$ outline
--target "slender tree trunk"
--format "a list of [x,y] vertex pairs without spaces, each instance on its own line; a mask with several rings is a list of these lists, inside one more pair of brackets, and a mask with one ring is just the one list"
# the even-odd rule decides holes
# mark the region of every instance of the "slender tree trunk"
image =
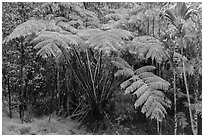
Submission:
[[52,91],[51,96],[49,107],[49,115],[48,122],[50,122],[52,114],[52,104],[54,103],[52,103],[54,92],[53,93]]
[[154,36],[154,22],[155,18],[153,16],[153,20],[151,21],[153,21],[153,25],[152,29],[153,33],[153,38]]
[[11,96],[10,83],[10,78],[8,74],[8,80],[7,78],[8,82],[7,80],[8,87],[9,101],[9,117],[12,118],[12,114],[11,101]]
[[20,118],[23,124],[23,118],[24,114],[23,110],[24,106],[23,97],[24,92],[23,94],[24,90],[23,83],[23,58],[24,54],[23,51],[24,53],[23,48],[23,42],[21,45],[21,58],[20,73],[20,85],[21,89],[19,95],[20,100],[19,109]]
[[149,36],[149,17],[147,20],[148,25],[147,23],[147,33]]
[[[20,44],[21,48],[20,46],[21,57],[20,72],[20,85],[21,89],[19,95],[20,101],[19,108],[19,112],[20,118],[22,122],[23,125],[23,120],[24,112],[23,108],[24,110],[24,104],[25,106],[23,98],[24,93],[24,89],[23,84],[24,83],[23,78],[23,73],[24,61],[23,56],[24,58],[24,46],[26,42],[24,42]],[[24,9],[25,9],[24,7],[24,3],[22,3],[24,2],[20,3],[21,7],[22,10],[19,12],[22,16],[22,22],[25,22],[26,13]]]
[[57,83],[56,88],[57,94],[58,106],[57,110],[58,109],[59,112],[61,106],[60,103],[61,105],[60,98],[60,89],[59,76],[60,76],[59,65],[60,64],[56,63],[56,66],[57,70],[56,68],[57,78],[56,77]]
[[64,86],[65,88],[63,96],[63,107],[64,115],[66,116],[70,114],[69,111],[69,103],[70,97],[68,91],[69,93],[69,87],[68,78],[69,80],[68,74],[68,70],[65,66],[64,68],[65,76]]
[[[197,135],[198,135],[198,111],[196,108],[194,115],[194,128]],[[195,102],[196,103],[198,103],[198,97],[196,93],[198,93],[198,89],[194,90],[197,92],[194,92]],[[197,81],[196,83],[198,83]]]
[[161,135],[160,128],[160,123],[157,119],[157,131],[159,135]]
[[183,68],[183,72],[184,80],[186,91],[188,103],[188,106],[190,115],[190,119],[192,131],[195,136],[196,134],[196,132],[194,128],[193,117],[191,107],[190,96],[187,82],[186,71],[185,64],[183,58],[183,38],[181,38],[181,49],[182,59],[182,63],[183,67],[181,68]]
[[158,35],[160,39],[161,32],[161,30],[160,26],[161,28],[160,23],[160,18],[158,21],[158,26],[159,24],[158,28],[159,26],[158,31]]
[[178,134],[177,133],[177,126],[178,128],[177,123],[177,103],[176,90],[176,72],[174,67],[173,74],[174,78],[173,82],[174,96],[174,135]]

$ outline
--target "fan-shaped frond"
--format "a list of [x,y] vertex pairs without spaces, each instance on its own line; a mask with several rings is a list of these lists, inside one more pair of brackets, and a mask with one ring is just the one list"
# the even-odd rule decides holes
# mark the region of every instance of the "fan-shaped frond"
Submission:
[[60,46],[69,51],[71,49],[70,44],[78,45],[82,40],[78,37],[75,35],[66,35],[55,32],[54,32],[45,31],[41,33],[31,42],[36,43],[37,43],[35,47],[33,48],[38,49],[40,49],[37,54],[39,54],[41,56],[46,57],[51,56],[58,57],[62,54],[61,51],[58,46],[60,45]]
[[153,60],[155,59],[157,63],[162,63],[162,61],[166,61],[168,59],[168,55],[166,51],[164,50],[163,43],[158,40],[155,38],[148,36],[141,36],[143,37],[138,37],[134,38],[132,42],[128,43],[128,45],[127,45],[130,52],[138,55],[140,59],[141,58],[147,58],[145,59],[151,58]]
[[4,42],[8,42],[12,40],[20,37],[21,36],[27,36],[33,33],[38,33],[42,31],[46,30],[46,25],[43,21],[39,20],[37,20],[31,19],[33,20],[29,20],[17,26],[13,31],[4,41]]
[[129,31],[118,29],[113,29],[104,31],[97,29],[88,29],[84,30],[80,30],[77,34],[83,38],[87,38],[88,40],[87,39],[86,43],[90,43],[90,46],[94,48],[94,49],[98,49],[102,50],[106,52],[107,51],[116,51],[123,50],[125,45],[123,39],[130,39],[128,38],[132,35],[131,34]]

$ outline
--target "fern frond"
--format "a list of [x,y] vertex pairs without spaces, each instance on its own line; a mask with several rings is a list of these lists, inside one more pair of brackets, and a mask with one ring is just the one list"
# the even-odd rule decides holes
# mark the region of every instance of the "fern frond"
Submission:
[[138,107],[143,105],[147,100],[149,97],[151,93],[151,89],[147,87],[149,86],[145,85],[146,86],[143,85],[146,89],[147,90],[143,90],[143,93],[139,96],[134,105],[136,109],[137,107],[138,109]]
[[140,79],[139,78],[137,75],[134,75],[134,76],[127,80],[123,82],[122,82],[120,86],[121,86],[121,89],[125,89],[133,82]]
[[[140,106],[142,106],[141,113],[146,113],[146,117],[148,117],[156,119],[160,121],[164,118],[166,113],[167,113],[165,107],[170,107],[171,103],[169,99],[167,98],[163,92],[164,91],[168,90],[170,83],[152,73],[153,72],[147,72],[155,69],[155,67],[153,66],[145,66],[147,67],[143,67],[136,70],[134,75],[132,75],[132,77],[125,81],[121,83],[121,89],[125,89],[125,94],[129,94],[136,95],[137,99],[134,105],[136,109]],[[126,66],[125,69],[123,64],[120,68],[123,70],[117,70],[120,72],[116,72],[116,74],[126,70],[127,68]]]
[[182,127],[183,128],[185,128],[188,124],[187,119],[185,113],[181,112],[178,112],[177,115],[177,121],[178,125]]
[[[138,85],[133,87],[137,87],[133,90],[137,89],[136,90],[133,94],[134,94],[138,95],[136,96],[139,97],[145,92],[148,90],[150,91],[150,89],[147,84],[145,84],[141,79],[135,82],[135,84],[136,84]],[[138,83],[136,83],[136,82],[137,82]]]
[[168,89],[170,85],[171,84],[168,84],[162,81],[157,82],[159,81],[156,82],[148,83],[148,86],[152,89],[157,89],[164,90],[168,90]]
[[104,31],[97,29],[86,29],[84,30],[80,30],[78,33],[79,36],[83,38],[88,39],[86,42],[86,43],[90,43],[90,46],[94,48],[96,50],[101,50],[106,52],[107,50],[108,52],[124,50],[125,48],[124,42],[123,39],[128,39],[130,37],[131,33],[127,31],[118,29],[113,29],[105,31]]
[[154,77],[147,77],[142,79],[146,82],[144,83],[147,83],[160,82],[160,81],[166,83],[166,85],[170,85],[170,83],[160,77],[156,76]]
[[148,36],[143,36],[141,37],[137,37],[133,39],[133,41],[128,44],[128,48],[131,53],[136,54],[140,57],[138,58],[147,58],[145,59],[151,58],[153,60],[155,59],[157,63],[162,63],[162,61],[166,61],[167,60],[169,55],[167,53],[164,49],[163,43],[158,40],[155,38]]
[[39,20],[36,20],[32,19],[34,20],[29,20],[17,26],[13,31],[4,41],[4,42],[8,42],[14,39],[18,38],[22,36],[25,36],[23,37],[30,35],[34,33],[38,33],[42,31],[46,30],[46,25],[43,21]]
[[150,77],[156,77],[156,75],[150,72],[144,72],[140,74],[139,73],[139,77],[142,79],[144,79]]
[[63,46],[68,52],[71,49],[70,44],[77,45],[81,42],[83,41],[78,37],[74,35],[66,35],[55,32],[45,31],[41,33],[32,41],[32,43],[36,43],[35,49],[40,49],[37,54],[44,57],[52,56],[57,57],[61,55],[62,55],[61,51],[58,46],[59,44],[62,48]]
[[117,57],[116,60],[117,62],[125,66],[126,68],[133,69],[125,60],[119,57]]
[[114,76],[116,77],[120,76],[124,76],[129,77],[134,75],[134,71],[131,69],[121,69],[123,70],[118,70],[115,74]]
[[156,67],[152,66],[145,66],[143,67],[142,67],[136,70],[135,73],[137,75],[142,74],[140,73],[151,71],[156,69]]
[[71,32],[72,34],[76,34],[77,31],[78,30],[73,27],[68,24],[70,23],[60,21],[60,22],[57,23],[57,25],[61,27],[65,30]]
[[94,35],[99,33],[102,31],[99,29],[84,29],[82,30],[78,30],[77,35],[85,39],[88,39]]

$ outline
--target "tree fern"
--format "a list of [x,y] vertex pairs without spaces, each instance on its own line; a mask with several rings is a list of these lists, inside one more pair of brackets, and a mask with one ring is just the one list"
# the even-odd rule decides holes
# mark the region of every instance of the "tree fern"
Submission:
[[79,45],[77,44],[82,43],[82,41],[78,36],[74,35],[68,35],[62,34],[55,32],[45,31],[40,34],[31,42],[36,43],[37,43],[35,47],[33,48],[37,49],[41,49],[36,53],[39,55],[44,57],[51,56],[55,56],[53,57],[60,56],[58,55],[62,53],[61,52],[58,46],[59,45],[60,45],[66,49],[69,50],[71,49],[70,45],[72,44],[75,45]]
[[128,43],[128,48],[131,53],[138,55],[139,58],[146,59],[151,58],[153,60],[155,59],[157,63],[162,63],[162,62],[167,60],[169,55],[167,53],[164,48],[163,43],[156,39],[156,38],[148,36],[140,36],[142,37],[137,37],[133,39],[134,40]]
[[[65,30],[70,30],[68,31],[73,32],[76,30],[73,27],[69,26],[64,22],[62,22],[66,20],[67,19],[59,17],[55,18],[52,17],[48,20],[41,20],[31,19],[17,26],[13,31],[4,41],[5,42],[7,42],[20,37],[23,36],[25,36],[24,37],[32,34],[36,34],[37,35],[44,31],[50,31],[62,33],[63,32],[65,33],[62,28],[65,28]],[[68,33],[67,31],[66,34]]]
[[169,99],[165,96],[164,91],[168,90],[170,83],[150,72],[156,68],[153,66],[145,66],[138,69],[134,71],[133,68],[126,67],[121,63],[117,61],[112,61],[112,62],[115,66],[119,68],[119,70],[115,73],[115,77],[116,76],[122,75],[130,77],[125,81],[121,83],[121,88],[125,90],[125,94],[129,94],[136,95],[137,99],[134,105],[136,109],[142,105],[141,112],[146,114],[146,117],[150,117],[152,119],[156,119],[161,122],[167,112],[166,111],[165,107],[170,107],[171,103]]
[[131,35],[132,34],[128,31],[123,30],[119,29],[112,29],[104,31],[103,30],[95,29],[87,29],[83,30],[79,30],[78,33],[79,36],[85,39],[87,39],[86,43],[89,43],[91,48],[92,46],[95,49],[99,49],[106,52],[115,51],[123,50],[125,48],[124,41],[122,40],[126,39],[128,40]]
[[32,20],[29,20],[17,26],[9,36],[8,35],[4,41],[5,42],[7,42],[20,37],[23,36],[27,36],[32,34],[33,33],[38,33],[42,31],[46,30],[46,25],[44,21],[40,20],[30,19]]

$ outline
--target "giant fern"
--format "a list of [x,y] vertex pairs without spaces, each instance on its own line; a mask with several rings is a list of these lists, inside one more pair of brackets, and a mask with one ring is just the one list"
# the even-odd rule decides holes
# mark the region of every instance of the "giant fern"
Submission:
[[125,76],[129,78],[125,81],[121,83],[121,89],[125,90],[125,94],[129,94],[136,95],[137,99],[134,105],[136,109],[141,106],[141,112],[146,114],[146,117],[150,117],[151,119],[155,119],[162,122],[163,117],[164,119],[166,112],[167,114],[165,107],[170,107],[171,101],[165,96],[164,91],[168,90],[170,83],[150,72],[156,68],[153,66],[145,66],[138,69],[134,71],[130,66],[124,65],[128,63],[123,60],[123,61],[117,59],[116,61],[112,61],[112,62],[115,66],[119,68],[119,69],[115,74],[115,76]]
[[124,40],[124,39],[128,39],[127,40],[131,37],[131,33],[128,31],[120,29],[112,29],[104,31],[103,30],[95,29],[86,29],[78,31],[78,35],[86,40],[86,43],[89,43],[91,48],[92,46],[94,49],[98,49],[107,52],[112,51],[116,51],[123,50],[125,45]]
[[31,42],[36,43],[35,49],[39,49],[39,52],[38,50],[37,55],[39,55],[43,57],[54,56],[52,57],[57,57],[61,55],[62,55],[61,51],[58,46],[59,45],[61,45],[64,49],[69,50],[71,49],[70,45],[78,45],[78,44],[83,42],[79,37],[75,35],[66,34],[62,34],[55,32],[45,31],[41,33]]
[[33,33],[38,33],[42,31],[46,30],[46,25],[44,21],[40,20],[30,19],[32,20],[29,20],[17,26],[10,35],[5,38],[4,42],[8,42],[14,39],[18,38],[22,36],[27,36],[32,34]]
[[169,56],[167,52],[165,50],[162,42],[161,42],[155,38],[150,36],[140,36],[142,37],[137,37],[132,40],[134,41],[129,42],[128,45],[128,50],[132,53],[138,55],[139,58],[146,59],[151,58],[153,60],[155,59],[157,63],[162,63],[162,62],[167,60]]

